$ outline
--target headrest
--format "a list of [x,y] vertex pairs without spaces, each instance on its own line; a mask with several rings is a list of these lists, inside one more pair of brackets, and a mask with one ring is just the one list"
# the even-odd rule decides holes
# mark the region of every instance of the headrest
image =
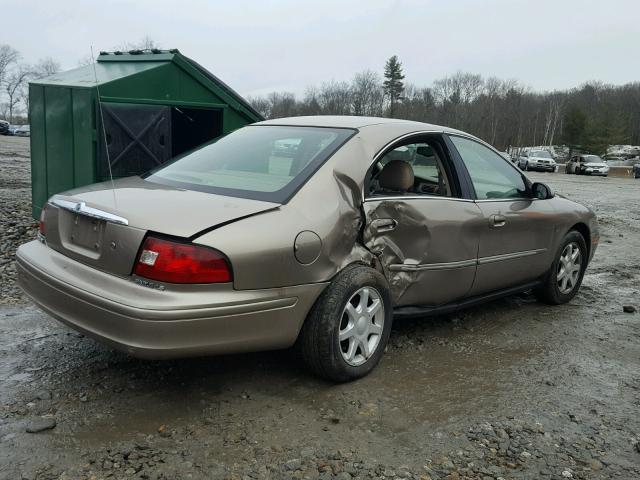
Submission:
[[414,175],[412,167],[407,162],[399,160],[392,160],[384,166],[379,176],[379,184],[382,189],[401,192],[405,192],[414,186]]

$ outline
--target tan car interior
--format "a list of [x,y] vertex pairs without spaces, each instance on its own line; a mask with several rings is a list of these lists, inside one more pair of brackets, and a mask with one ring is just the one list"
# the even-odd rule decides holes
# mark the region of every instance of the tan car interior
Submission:
[[435,148],[426,143],[414,143],[400,146],[386,153],[378,162],[372,171],[371,190],[372,195],[426,195],[451,196],[450,182],[448,181],[442,161]]

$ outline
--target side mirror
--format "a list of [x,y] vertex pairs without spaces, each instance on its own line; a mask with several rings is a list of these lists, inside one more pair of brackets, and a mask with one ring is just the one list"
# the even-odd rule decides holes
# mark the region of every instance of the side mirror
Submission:
[[541,200],[550,199],[554,197],[554,193],[552,189],[547,185],[539,182],[532,183],[531,189],[533,197]]

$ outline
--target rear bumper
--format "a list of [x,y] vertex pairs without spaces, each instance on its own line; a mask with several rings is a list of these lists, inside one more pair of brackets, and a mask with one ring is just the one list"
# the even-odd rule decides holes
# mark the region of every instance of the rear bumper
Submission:
[[531,170],[538,171],[554,172],[556,167],[555,166],[531,165],[529,167]]
[[17,253],[18,281],[23,290],[42,309],[67,325],[110,346],[141,358],[166,358],[229,353],[284,348],[292,345],[309,310],[326,285],[322,283],[260,290],[234,290],[231,284],[179,286],[166,284],[166,290],[159,290],[136,284],[130,279],[107,274],[70,259],[34,240],[20,247]]

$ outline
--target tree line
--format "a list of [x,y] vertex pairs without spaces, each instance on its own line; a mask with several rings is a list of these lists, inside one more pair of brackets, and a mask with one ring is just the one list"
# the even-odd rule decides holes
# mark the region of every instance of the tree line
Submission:
[[[273,92],[265,96],[249,98],[250,103],[267,118],[307,115],[356,115],[401,118],[448,126],[469,132],[504,150],[509,147],[563,144],[602,155],[608,145],[625,144],[640,145],[640,81],[619,86],[590,81],[573,89],[538,93],[517,80],[506,80],[493,77],[485,78],[477,74],[461,72],[435,80],[428,87],[406,82],[402,64],[396,55],[387,60],[382,75],[370,69],[356,73],[350,81],[330,81],[308,87],[301,98],[289,92]],[[28,82],[60,72],[60,64],[52,58],[43,58],[33,65],[23,62],[19,51],[9,45],[0,45],[0,117],[16,123],[27,122],[28,104]],[[147,36],[136,42],[121,43],[114,50],[160,48],[155,41]],[[78,65],[92,64],[93,58],[89,55],[79,60]]]
[[429,87],[404,82],[405,76],[398,58],[394,56],[387,61],[382,75],[370,70],[356,73],[350,82],[331,81],[308,87],[300,99],[291,92],[274,92],[265,96],[249,98],[250,103],[267,118],[307,115],[358,115],[400,118],[448,126],[469,132],[503,150],[511,146],[564,145],[603,155],[608,145],[629,144],[640,145],[640,81],[618,86],[595,82],[589,82],[573,89],[538,93],[517,80],[506,80],[493,77],[485,78],[477,74],[461,72],[435,80]]

